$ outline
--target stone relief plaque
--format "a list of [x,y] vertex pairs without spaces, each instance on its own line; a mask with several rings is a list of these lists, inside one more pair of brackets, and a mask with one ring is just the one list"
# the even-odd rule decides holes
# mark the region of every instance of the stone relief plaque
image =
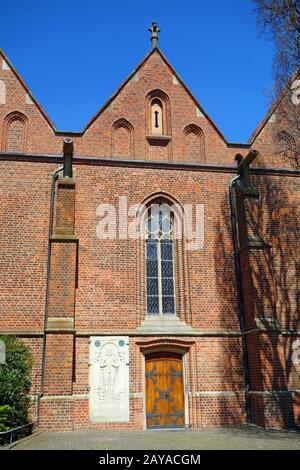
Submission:
[[292,344],[292,355],[291,360],[292,358],[292,363],[295,367],[299,369],[300,367],[300,340],[294,340]]
[[99,337],[90,337],[90,360],[89,381],[90,385],[89,404],[89,410],[90,420],[94,422],[129,422],[129,338],[124,336],[114,337],[107,336]]
[[289,388],[292,389],[297,389],[298,391],[300,384],[300,339],[297,339],[292,342],[290,354],[291,354],[291,366],[289,372]]
[[6,346],[4,342],[5,341],[0,340],[0,365],[5,365],[6,363]]

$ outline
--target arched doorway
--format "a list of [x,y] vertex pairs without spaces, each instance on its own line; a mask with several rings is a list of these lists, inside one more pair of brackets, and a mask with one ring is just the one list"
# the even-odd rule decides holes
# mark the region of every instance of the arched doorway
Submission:
[[185,410],[184,389],[183,370],[182,355],[172,352],[156,352],[146,355],[145,362],[146,388],[146,424],[148,429],[155,428],[183,428],[185,425]]

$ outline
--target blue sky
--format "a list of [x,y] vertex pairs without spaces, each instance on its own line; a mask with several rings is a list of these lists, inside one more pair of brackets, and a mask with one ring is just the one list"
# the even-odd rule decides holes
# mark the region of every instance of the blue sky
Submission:
[[0,36],[0,45],[27,84],[34,95],[49,115],[59,130],[80,131],[89,120],[136,66],[150,49],[150,41],[147,27],[156,20],[161,28],[159,46],[195,96],[229,141],[236,142],[245,142],[266,112],[270,104],[270,90],[272,86],[272,62],[274,50],[271,42],[258,35],[251,0],[171,0],[149,1],[125,0],[16,0],[12,2],[0,0],[1,21]]

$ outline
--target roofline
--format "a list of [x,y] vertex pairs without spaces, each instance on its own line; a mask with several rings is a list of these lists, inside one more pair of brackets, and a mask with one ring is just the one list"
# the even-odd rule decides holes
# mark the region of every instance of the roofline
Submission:
[[158,47],[155,47],[148,52],[139,64],[135,68],[125,80],[116,90],[97,112],[88,122],[81,131],[69,131],[57,129],[55,125],[47,113],[36,98],[34,96],[12,63],[2,49],[0,47],[0,53],[8,65],[35,104],[50,126],[56,136],[61,136],[82,137],[87,130],[98,117],[110,104],[144,64],[153,53],[158,53],[166,64],[189,95],[199,109],[212,125],[215,130],[229,148],[250,148],[256,138],[268,120],[271,115],[279,104],[279,97],[277,105],[273,104],[264,119],[260,123],[255,130],[248,141],[249,142],[243,143],[229,142],[212,119],[207,113],[178,74],[172,65]]
[[55,126],[53,122],[49,116],[32,93],[24,81],[21,77],[12,63],[8,58],[2,49],[0,47],[0,55],[2,55],[4,59],[7,63],[10,68],[17,78],[28,94],[37,107],[55,133],[57,131]]
[[278,98],[276,100],[269,108],[267,112],[263,118],[259,123],[253,132],[248,140],[248,143],[251,147],[255,141],[258,137],[273,114],[276,110],[279,105],[279,104],[285,93],[283,91]]
[[248,140],[248,145],[253,145],[254,142],[262,131],[270,118],[274,113],[278,107],[280,103],[286,94],[287,94],[288,88],[292,83],[299,75],[300,71],[300,66],[299,66],[292,75],[290,79],[288,80],[286,85],[283,89],[279,94],[275,101],[272,103],[263,119],[260,121],[256,128],[253,132]]
[[96,113],[88,122],[84,128],[83,127],[82,134],[83,134],[97,118],[110,104],[119,94],[123,88],[127,85],[132,78],[144,64],[157,48],[153,48],[155,49],[150,50],[138,65],[115,91],[102,106]]
[[172,71],[175,76],[182,86],[192,99],[196,105],[204,115],[209,121],[225,143],[228,145],[228,141],[210,116],[207,113],[192,93],[188,87],[178,74],[172,65],[160,50],[159,48],[156,48],[157,52],[159,53],[161,57]]
[[200,110],[209,121],[225,143],[228,145],[228,141],[212,119],[203,108],[187,86],[178,74],[172,65],[158,47],[155,47],[148,52],[142,60],[137,66],[125,80],[104,104],[100,109],[92,118],[85,127],[82,132],[84,133],[97,118],[109,105],[129,82],[132,78],[141,68],[151,55],[155,53],[158,53],[162,59],[171,70],[173,74],[189,95]]

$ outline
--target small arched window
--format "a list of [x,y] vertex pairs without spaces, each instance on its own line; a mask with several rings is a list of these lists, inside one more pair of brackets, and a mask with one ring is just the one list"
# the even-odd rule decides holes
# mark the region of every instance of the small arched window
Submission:
[[298,152],[299,152],[297,143],[295,138],[288,132],[284,130],[282,130],[276,134],[276,142],[275,140],[276,148],[276,153],[287,159],[292,163],[294,162],[297,168],[298,159]]
[[175,300],[174,249],[174,215],[171,210],[171,206],[165,203],[161,204],[152,204],[148,209],[146,220],[146,266],[147,288],[147,311],[148,315],[167,315],[176,313]]
[[151,131],[152,135],[163,135],[163,109],[161,101],[158,99],[154,99],[151,103]]
[[131,123],[125,119],[122,118],[113,123],[112,128],[112,157],[122,157],[129,158],[134,156],[134,129]]
[[191,162],[205,162],[205,143],[203,131],[198,126],[194,124],[189,124],[184,130],[183,134],[184,150],[185,160]]
[[2,145],[2,149],[9,152],[25,152],[27,143],[28,119],[22,112],[15,111],[6,116],[4,121]]

